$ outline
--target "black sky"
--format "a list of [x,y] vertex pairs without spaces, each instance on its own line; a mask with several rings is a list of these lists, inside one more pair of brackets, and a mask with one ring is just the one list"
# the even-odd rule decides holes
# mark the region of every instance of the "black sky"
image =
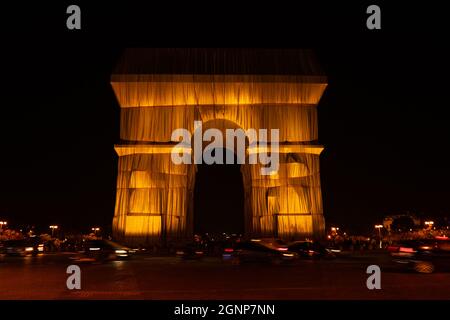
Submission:
[[34,6],[25,11],[20,8],[7,9],[9,19],[2,20],[2,84],[0,180],[0,217],[17,224],[29,223],[45,225],[55,223],[74,228],[111,224],[114,206],[117,159],[112,146],[119,141],[119,107],[109,83],[109,76],[124,47],[305,47],[314,49],[329,79],[329,85],[319,105],[319,140],[325,147],[321,159],[324,211],[327,221],[360,230],[380,220],[385,214],[409,210],[436,215],[450,215],[450,171],[448,99],[449,50],[446,46],[447,35],[439,8],[382,7],[383,29],[379,32],[365,30],[365,5],[301,7],[292,8],[287,5],[274,8],[234,7],[229,3],[221,8],[222,15],[199,12],[187,15],[187,8],[143,8],[132,4],[97,7],[82,5],[83,24],[80,32],[65,30],[65,4]]

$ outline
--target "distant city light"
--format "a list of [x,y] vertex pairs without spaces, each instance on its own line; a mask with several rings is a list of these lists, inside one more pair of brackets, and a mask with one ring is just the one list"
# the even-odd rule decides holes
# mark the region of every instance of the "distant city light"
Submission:
[[96,235],[98,234],[96,233],[100,231],[100,228],[98,227],[92,227],[91,229],[94,233]]
[[377,230],[378,228],[379,238],[380,238],[379,245],[380,250],[382,247],[382,239],[381,230],[383,227],[383,225],[379,224],[378,224],[374,226]]
[[52,231],[52,237],[54,237],[54,231],[59,228],[58,227],[57,225],[50,225],[49,227]]

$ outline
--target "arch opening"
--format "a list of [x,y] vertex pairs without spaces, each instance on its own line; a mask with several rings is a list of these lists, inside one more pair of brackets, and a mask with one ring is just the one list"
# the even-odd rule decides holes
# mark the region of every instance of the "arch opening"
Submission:
[[244,188],[242,175],[240,169],[241,165],[237,164],[236,154],[232,151],[226,148],[222,148],[224,158],[228,155],[234,157],[234,164],[201,164],[197,165],[197,170],[194,191],[194,227],[193,229],[195,234],[203,234],[207,233],[212,234],[244,234],[245,217],[244,212]]

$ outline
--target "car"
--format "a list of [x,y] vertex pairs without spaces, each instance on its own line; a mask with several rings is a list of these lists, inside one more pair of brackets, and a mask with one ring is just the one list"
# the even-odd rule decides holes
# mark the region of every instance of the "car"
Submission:
[[426,239],[407,241],[402,241],[396,244],[388,246],[388,250],[393,259],[394,262],[403,266],[407,269],[411,269],[420,273],[432,273],[436,271],[450,271],[450,239],[447,237],[437,237],[433,239]]
[[90,261],[103,262],[117,260],[122,260],[129,259],[134,251],[129,248],[109,240],[89,240],[84,244],[84,248],[80,257],[75,258],[80,262],[85,261]]
[[[287,244],[283,240],[275,238],[255,238],[248,241],[259,244],[266,247],[276,250],[281,251],[288,251]],[[233,256],[234,251],[237,250],[238,246],[245,242],[241,239],[234,239],[236,240],[224,242],[222,257],[225,260],[230,260]]]
[[21,256],[23,257],[29,255],[35,256],[42,251],[42,247],[39,242],[26,239],[21,239],[19,240],[7,240],[3,242],[3,253],[9,256]]
[[263,262],[275,264],[279,264],[287,262],[291,262],[298,258],[298,254],[288,251],[286,246],[282,245],[278,246],[264,241],[256,241],[253,240],[241,242],[236,244],[235,248],[229,248],[224,250],[224,254],[229,255],[229,259],[235,264],[239,264],[247,262]]
[[2,241],[0,241],[0,261],[3,261],[5,254],[5,250],[4,245]]
[[258,238],[256,239],[251,239],[250,241],[255,243],[259,243],[263,245],[271,248],[276,249],[280,251],[286,251],[288,250],[288,246],[286,242],[284,240],[276,238]]
[[83,243],[81,240],[73,239],[68,239],[61,244],[61,250],[65,252],[78,252],[83,250]]
[[176,251],[176,255],[181,258],[187,260],[196,260],[201,259],[204,257],[205,253],[204,249],[198,244],[196,243],[190,243],[185,246],[177,250]]
[[327,248],[318,242],[310,241],[296,241],[288,245],[288,250],[297,253],[300,257],[313,258],[317,258],[332,259],[336,258],[336,255],[331,248]]

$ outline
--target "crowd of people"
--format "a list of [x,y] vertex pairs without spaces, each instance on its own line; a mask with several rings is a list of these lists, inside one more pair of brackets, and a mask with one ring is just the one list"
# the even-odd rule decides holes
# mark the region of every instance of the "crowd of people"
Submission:
[[69,235],[62,238],[54,237],[50,234],[44,233],[37,235],[30,231],[26,233],[22,232],[21,230],[17,230],[4,228],[5,229],[0,229],[0,242],[11,240],[36,240],[44,245],[44,252],[51,252],[70,251],[74,252],[81,249],[84,241],[98,239],[98,237],[93,233],[85,235]]
[[[374,250],[387,247],[393,243],[404,240],[412,240],[428,238],[433,238],[437,236],[450,237],[450,231],[447,226],[442,228],[428,228],[411,230],[400,232],[388,232],[384,229],[382,234],[375,234],[368,236],[340,234],[334,233],[327,236],[324,244],[329,247],[334,247],[342,251],[359,251]],[[0,241],[26,239],[32,237],[39,239],[44,245],[45,252],[72,251],[77,251],[82,247],[83,241],[99,238],[93,233],[86,235],[75,235],[64,237],[62,240],[45,233],[37,236],[31,233],[22,233],[21,231],[5,228],[0,230]],[[222,250],[226,246],[231,242],[241,241],[242,235],[228,235],[224,234],[216,235],[203,234],[205,235],[195,235],[193,243],[196,247],[201,248],[210,255],[218,255]],[[156,253],[164,250],[160,248],[154,247],[149,249],[150,253]],[[176,247],[168,245],[170,251],[176,251]]]
[[[450,231],[447,226],[443,228],[430,228],[411,230],[400,232],[384,232],[381,237],[379,235],[365,236],[352,236],[335,234],[328,236],[328,245],[332,247],[336,247],[344,251],[356,251],[373,250],[387,247],[393,243],[404,240],[414,240],[439,237],[450,237]],[[381,246],[379,245],[381,240]]]

